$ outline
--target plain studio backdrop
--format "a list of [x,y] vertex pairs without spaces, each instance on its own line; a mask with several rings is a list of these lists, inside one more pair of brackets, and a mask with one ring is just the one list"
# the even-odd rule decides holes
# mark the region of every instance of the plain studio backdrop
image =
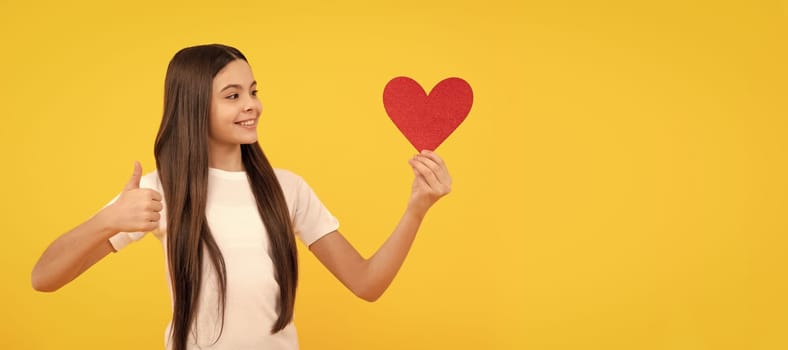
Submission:
[[340,221],[342,233],[368,257],[393,229],[406,204],[412,176],[407,160],[415,151],[387,117],[382,102],[383,87],[393,76],[409,76],[429,89],[444,78],[458,76],[470,82],[476,96],[469,117],[439,149],[455,179],[453,192],[432,209],[397,280],[375,305],[356,299],[300,244],[301,276],[295,318],[303,349],[788,349],[787,218],[788,209],[786,1],[654,1],[399,1],[229,2],[207,1],[4,1],[0,6],[0,95],[2,99],[0,210],[3,224],[0,349],[161,349],[170,309],[161,245],[152,235],[108,258],[55,294],[36,293],[30,287],[30,272],[38,256],[54,238],[88,218],[123,188],[138,158],[146,172],[154,170],[153,143],[161,119],[164,75],[169,58],[182,47],[217,42],[236,46],[248,56],[259,84],[263,108],[259,140],[275,166],[301,174]]

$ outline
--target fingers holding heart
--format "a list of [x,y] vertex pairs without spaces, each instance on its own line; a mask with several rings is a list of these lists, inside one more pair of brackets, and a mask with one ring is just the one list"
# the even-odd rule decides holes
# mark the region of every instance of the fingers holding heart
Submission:
[[422,180],[429,188],[432,195],[440,197],[450,192],[451,178],[441,158],[431,152],[425,151],[413,157],[409,162],[418,178]]

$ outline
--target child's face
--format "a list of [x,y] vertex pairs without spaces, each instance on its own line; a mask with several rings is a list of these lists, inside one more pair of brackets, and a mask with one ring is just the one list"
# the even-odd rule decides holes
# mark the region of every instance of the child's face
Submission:
[[215,77],[213,82],[209,123],[209,143],[212,147],[235,146],[242,144],[250,144],[257,141],[257,126],[262,107],[261,103],[257,96],[257,89],[255,80],[250,67],[246,61],[239,59],[228,63]]

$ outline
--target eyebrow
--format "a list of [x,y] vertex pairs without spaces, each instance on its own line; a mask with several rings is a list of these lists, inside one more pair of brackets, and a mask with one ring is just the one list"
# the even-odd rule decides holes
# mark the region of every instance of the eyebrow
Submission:
[[[238,84],[229,84],[220,90],[220,93],[226,90],[231,88],[235,88],[242,89],[242,85]],[[254,86],[258,83],[255,81],[254,81],[250,84],[250,87]]]

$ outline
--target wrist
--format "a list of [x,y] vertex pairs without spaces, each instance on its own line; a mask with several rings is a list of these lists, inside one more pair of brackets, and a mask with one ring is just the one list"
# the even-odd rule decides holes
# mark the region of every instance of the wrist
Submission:
[[419,220],[423,220],[430,206],[425,204],[414,201],[409,202],[405,212],[405,216],[410,216],[414,218]]
[[114,220],[111,220],[111,213],[109,213],[111,205],[106,207],[97,213],[91,220],[96,230],[105,236],[110,237],[120,231],[114,227]]

